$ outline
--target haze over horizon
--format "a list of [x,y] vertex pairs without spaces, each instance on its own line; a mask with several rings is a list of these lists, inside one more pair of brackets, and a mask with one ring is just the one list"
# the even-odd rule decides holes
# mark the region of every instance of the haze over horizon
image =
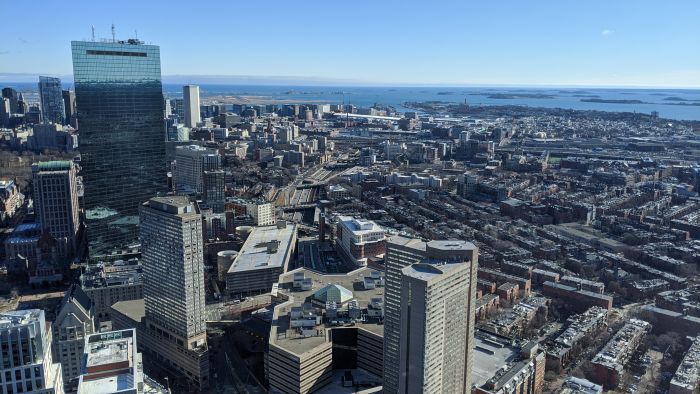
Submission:
[[[0,82],[35,81],[37,75],[71,76],[70,41],[90,39],[92,25],[97,39],[111,36],[110,25],[115,24],[117,40],[135,36],[161,47],[163,80],[174,83],[284,84],[342,86],[528,86],[700,88],[700,53],[697,49],[700,35],[700,4],[691,0],[660,4],[652,1],[589,2],[579,4],[545,1],[528,4],[512,1],[502,4],[437,1],[427,7],[419,2],[388,1],[376,4],[360,1],[352,6],[315,1],[293,7],[281,6],[261,7],[254,3],[233,4],[216,0],[205,5],[178,1],[168,3],[124,1],[117,4],[78,0],[59,3],[6,3],[11,14],[33,15],[31,30],[21,18],[10,18],[0,28],[4,40],[0,45]],[[231,11],[226,23],[216,21],[222,9]],[[60,17],[69,10],[73,23],[60,23]]]

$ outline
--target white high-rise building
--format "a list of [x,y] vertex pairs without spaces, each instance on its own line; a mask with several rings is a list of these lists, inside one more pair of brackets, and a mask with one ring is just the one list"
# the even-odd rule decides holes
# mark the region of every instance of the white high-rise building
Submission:
[[53,362],[51,352],[51,332],[46,329],[44,310],[30,309],[0,313],[0,346],[3,350],[0,354],[0,393],[5,394],[25,393],[42,394],[63,394],[63,385],[61,365]]
[[32,177],[34,192],[34,207],[38,223],[42,230],[46,230],[58,243],[58,250],[60,257],[70,257],[75,254],[77,247],[77,236],[80,224],[79,211],[77,168],[72,161],[47,161],[37,163],[32,166]]
[[[464,372],[463,383],[455,387],[454,393],[468,393],[471,389],[471,372],[473,360],[473,343],[478,261],[478,249],[474,244],[464,241],[436,241],[424,242],[419,239],[411,239],[398,236],[394,236],[387,241],[385,258],[386,282],[384,301],[385,310],[384,331],[384,392],[390,394],[406,392],[406,384],[414,384],[407,375],[407,366],[402,364],[401,353],[408,355],[411,349],[404,349],[407,343],[402,341],[402,329],[409,336],[413,327],[402,327],[402,312],[405,313],[404,303],[410,301],[402,298],[404,275],[403,269],[414,264],[434,264],[438,268],[445,264],[461,264],[466,266],[465,297],[460,301],[467,314],[467,319],[461,323],[467,326],[459,326],[459,333],[464,333],[464,347],[453,350],[463,352]],[[437,353],[429,357],[440,357]],[[457,372],[452,371],[447,373],[453,375]],[[451,340],[446,344],[454,344]],[[428,375],[420,374],[421,378]],[[416,389],[421,390],[423,385]],[[454,326],[451,330],[458,329]],[[449,378],[455,380],[454,376]]]
[[87,294],[77,285],[73,285],[66,293],[52,325],[53,331],[53,347],[56,360],[61,363],[63,375],[64,389],[66,393],[73,393],[77,391],[78,381],[81,371],[82,356],[86,337],[94,333],[95,329],[95,323],[94,304]]
[[276,218],[274,210],[274,205],[271,203],[265,203],[257,204],[254,203],[250,204],[246,204],[246,213],[252,217],[256,226],[268,226],[276,224]]
[[144,272],[144,295],[146,319],[149,325],[166,332],[185,348],[190,349],[206,346],[205,302],[202,221],[198,206],[186,197],[175,196],[171,197],[155,197],[143,204],[141,211],[141,225],[142,261]]
[[466,376],[472,371],[466,370],[468,354],[472,351],[467,347],[469,319],[468,301],[470,285],[470,263],[456,262],[443,264],[419,263],[402,268],[400,341],[399,348],[399,393],[471,393],[471,386]]
[[201,121],[200,114],[200,103],[199,86],[195,85],[184,85],[183,89],[185,127],[196,128]]

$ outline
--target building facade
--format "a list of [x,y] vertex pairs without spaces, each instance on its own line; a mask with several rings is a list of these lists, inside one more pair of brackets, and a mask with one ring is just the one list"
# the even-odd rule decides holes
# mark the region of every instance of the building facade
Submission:
[[184,118],[185,126],[192,128],[197,127],[201,120],[200,115],[200,105],[199,86],[195,85],[184,85],[183,90]]
[[401,298],[401,316],[399,354],[399,393],[471,393],[471,385],[466,385],[467,377],[472,371],[466,369],[468,356],[471,351],[467,346],[469,321],[468,301],[470,284],[470,265],[467,261],[443,264],[413,264],[402,269]]
[[59,308],[57,315],[52,324],[53,334],[53,347],[56,360],[61,363],[63,375],[64,389],[66,393],[76,393],[81,370],[81,365],[86,337],[95,332],[95,318],[93,304],[89,297],[82,290],[80,286],[74,284],[66,293]]
[[378,225],[372,221],[354,218],[346,216],[339,216],[336,228],[336,240],[345,257],[353,263],[360,266],[366,265],[369,258],[376,257],[384,254],[385,250],[385,231]]
[[411,239],[394,235],[386,242],[385,269],[386,285],[384,299],[385,316],[384,325],[384,365],[383,372],[384,384],[383,388],[385,393],[399,393],[405,385],[405,369],[401,369],[401,343],[402,295],[403,269],[413,264],[423,263],[430,260],[443,261],[457,261],[468,262],[468,278],[466,303],[464,307],[468,312],[468,318],[465,322],[466,328],[465,348],[459,350],[464,351],[465,371],[464,381],[458,392],[466,392],[471,386],[471,376],[468,372],[472,370],[473,358],[472,346],[473,342],[477,280],[478,258],[478,249],[474,244],[464,241],[436,241],[424,242],[418,239]]
[[120,259],[110,262],[102,262],[88,265],[80,277],[80,283],[83,290],[93,302],[95,317],[101,320],[111,320],[110,309],[112,305],[120,301],[143,299],[143,279],[142,266],[137,257]]
[[164,109],[160,68],[160,52],[158,46],[146,45],[136,39],[127,41],[101,42],[72,41],[72,50],[76,103],[80,128],[81,173],[84,183],[84,198],[90,255],[100,255],[138,243],[138,212],[140,204],[153,196],[166,191],[167,180],[166,175]]
[[221,169],[221,159],[216,149],[207,148],[197,145],[177,146],[175,156],[176,162],[173,174],[173,181],[176,191],[180,193],[202,193],[204,184],[204,172],[208,171]]
[[44,311],[37,309],[16,311],[0,313],[0,345],[3,350],[0,356],[0,393],[5,394],[25,393],[46,394],[63,394],[63,386],[61,365],[52,360],[51,347],[51,332],[46,329]]
[[63,99],[61,81],[59,78],[40,76],[38,86],[43,119],[44,122],[50,122],[58,124],[64,124],[66,120],[64,103]]
[[42,231],[47,231],[57,242],[59,255],[64,258],[73,257],[77,251],[78,245],[78,234],[80,227],[80,216],[78,194],[77,166],[72,161],[49,161],[47,162],[40,162],[32,166],[32,176],[34,192],[34,208],[38,222]]
[[[159,333],[159,341],[164,346],[179,349],[183,357],[188,357],[188,353],[194,353],[198,357],[203,356],[206,363],[207,352],[205,306],[203,241],[202,234],[202,219],[198,206],[182,195],[173,197],[155,197],[144,203],[141,209],[141,222],[142,261],[144,269],[144,287],[145,323],[148,330]],[[201,388],[208,386],[208,369],[191,371],[189,377]],[[169,361],[182,369],[176,358]]]

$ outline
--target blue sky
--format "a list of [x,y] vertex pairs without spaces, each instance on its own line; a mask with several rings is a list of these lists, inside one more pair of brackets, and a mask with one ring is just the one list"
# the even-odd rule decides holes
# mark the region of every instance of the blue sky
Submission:
[[198,83],[198,75],[279,77],[345,84],[451,84],[633,86],[700,87],[700,2],[696,0],[650,1],[631,0],[541,1],[409,1],[264,1],[101,1],[0,1],[3,16],[0,31],[0,80],[12,80],[12,73],[71,75],[70,40],[89,39],[92,24],[98,37],[111,37],[110,24],[115,23],[118,38],[133,37],[137,29],[139,38],[161,46],[163,76],[184,75]]

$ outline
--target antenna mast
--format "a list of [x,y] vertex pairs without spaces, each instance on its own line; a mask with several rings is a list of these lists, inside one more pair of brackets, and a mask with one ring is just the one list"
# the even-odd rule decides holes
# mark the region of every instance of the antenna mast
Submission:
[[114,42],[116,42],[116,35],[115,30],[115,26],[112,22],[111,29],[112,35],[113,41]]
[[91,27],[91,32],[92,42],[96,41],[95,40],[95,29],[93,24]]

